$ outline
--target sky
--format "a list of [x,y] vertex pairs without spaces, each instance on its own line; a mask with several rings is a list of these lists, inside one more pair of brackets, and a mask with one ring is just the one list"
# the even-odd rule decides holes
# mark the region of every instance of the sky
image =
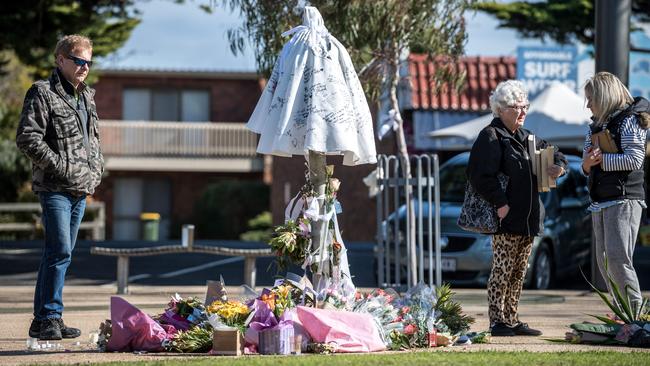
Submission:
[[[169,0],[152,0],[147,2],[139,2],[137,6],[142,12],[142,22],[132,33],[131,37],[121,49],[101,62],[102,68],[195,70],[238,72],[250,72],[256,69],[253,53],[249,47],[243,55],[234,56],[230,50],[226,33],[228,29],[239,26],[241,22],[237,14],[232,14],[221,8],[215,7],[212,15],[199,9],[199,5],[222,4],[219,0],[201,0],[189,1],[182,5],[176,4]],[[517,46],[556,45],[550,41],[545,44],[537,39],[523,39],[518,37],[516,31],[497,28],[498,22],[484,13],[470,13],[467,17],[468,40],[466,46],[466,54],[470,56],[515,56]]]

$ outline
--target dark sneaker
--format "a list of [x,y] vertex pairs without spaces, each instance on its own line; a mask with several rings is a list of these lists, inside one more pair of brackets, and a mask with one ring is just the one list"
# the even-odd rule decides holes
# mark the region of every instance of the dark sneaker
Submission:
[[39,340],[61,340],[62,336],[60,326],[58,320],[53,318],[49,318],[44,320],[40,322],[40,331],[38,337]]
[[504,323],[495,323],[492,327],[490,331],[491,335],[494,336],[514,336],[515,334],[512,328],[506,324]]
[[513,331],[515,335],[522,336],[538,336],[543,335],[541,331],[535,329],[529,328],[528,324],[520,322],[516,326],[512,327],[512,331]]
[[79,329],[66,326],[63,321],[62,318],[57,318],[59,319],[56,319],[59,325],[59,327],[61,331],[62,338],[76,338],[80,336],[81,335],[81,331]]
[[40,333],[41,321],[35,319],[34,318],[29,328],[29,337],[34,338],[38,338]]

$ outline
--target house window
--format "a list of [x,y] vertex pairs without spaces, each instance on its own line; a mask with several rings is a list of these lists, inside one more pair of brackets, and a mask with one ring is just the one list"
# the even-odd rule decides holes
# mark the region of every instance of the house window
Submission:
[[169,240],[171,216],[171,202],[172,198],[170,181],[165,179],[121,178],[117,178],[114,185],[113,206],[113,240],[140,240],[142,236],[140,214],[144,212],[155,212],[161,215],[159,230],[159,240]]
[[174,89],[125,88],[123,92],[123,120],[130,120],[161,121],[181,121],[204,122],[210,121],[210,94],[208,90]]

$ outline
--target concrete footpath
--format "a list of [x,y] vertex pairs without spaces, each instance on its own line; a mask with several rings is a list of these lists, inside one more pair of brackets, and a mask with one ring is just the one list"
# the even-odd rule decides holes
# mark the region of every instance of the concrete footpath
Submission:
[[[67,286],[64,291],[65,312],[64,317],[65,323],[83,330],[80,338],[50,343],[60,343],[61,349],[49,351],[28,351],[26,344],[28,327],[31,321],[33,286],[0,286],[0,365],[55,364],[67,364],[168,359],[207,357],[216,356],[167,354],[99,353],[89,341],[89,333],[98,330],[99,324],[105,319],[110,318],[109,309],[110,297],[114,295],[115,287],[111,285],[99,286]],[[623,347],[578,345],[549,342],[548,338],[563,339],[570,323],[593,320],[587,314],[605,314],[608,310],[596,294],[583,291],[524,291],[520,307],[520,318],[534,328],[541,329],[545,335],[541,337],[511,337],[493,338],[490,344],[437,348],[432,351],[478,351],[482,350],[503,351],[559,352],[574,351],[587,351],[650,352],[650,349],[635,349]],[[171,296],[177,292],[182,296],[204,296],[204,287],[198,286],[180,287],[140,286],[130,286],[130,293],[125,299],[150,314],[157,314],[163,311]],[[478,331],[486,330],[488,326],[486,296],[485,289],[457,289],[455,298],[462,303],[465,312],[477,319],[471,330]],[[232,297],[240,293],[239,288],[228,288]],[[639,357],[646,357],[650,355],[640,353]]]

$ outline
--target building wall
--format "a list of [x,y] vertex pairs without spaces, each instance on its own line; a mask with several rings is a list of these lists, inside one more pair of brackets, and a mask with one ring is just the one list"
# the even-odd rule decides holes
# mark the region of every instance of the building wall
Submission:
[[[166,89],[201,89],[210,91],[210,120],[214,122],[246,122],[252,113],[262,91],[263,83],[249,76],[240,78],[207,76],[177,75],[160,73],[149,75],[118,75],[110,73],[100,76],[99,81],[93,86],[96,90],[95,99],[100,120],[123,120],[123,91],[127,88]],[[263,181],[263,172],[243,173],[198,172],[194,173],[188,172],[122,171],[109,171],[98,188],[93,198],[106,203],[106,232],[108,240],[112,238],[114,222],[114,199],[116,180],[127,178],[141,179],[145,182],[155,180],[163,180],[169,182],[171,197],[171,213],[169,219],[169,236],[177,239],[182,224],[191,223],[196,202],[209,184],[221,180],[231,180],[235,179],[259,181]]]
[[[169,172],[125,172],[115,171],[108,174],[102,181],[93,198],[106,203],[106,230],[107,238],[112,238],[113,229],[114,195],[115,180],[122,178],[136,178],[146,180],[165,180],[169,181],[172,194],[171,197],[170,238],[179,238],[180,229],[183,224],[193,224],[194,207],[209,184],[224,180],[239,180],[262,181],[262,172],[252,173],[191,173],[185,172],[181,173]],[[196,234],[200,237],[201,233]]]
[[230,79],[187,77],[141,76],[130,75],[126,76],[116,75],[105,75],[100,77],[99,81],[93,86],[96,90],[95,99],[100,119],[113,120],[123,119],[122,95],[124,88],[164,88],[187,89],[203,89],[210,90],[211,102],[210,121],[221,122],[246,122],[252,113],[261,93],[262,85],[258,80],[248,79]]

